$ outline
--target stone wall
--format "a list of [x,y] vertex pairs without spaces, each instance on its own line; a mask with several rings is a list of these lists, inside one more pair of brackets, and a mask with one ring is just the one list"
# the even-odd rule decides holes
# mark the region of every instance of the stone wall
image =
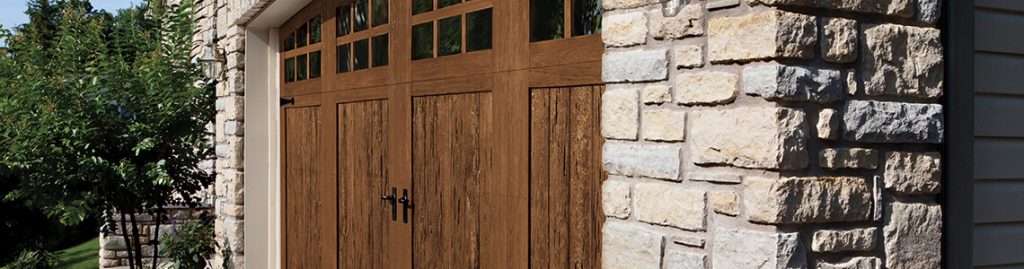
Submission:
[[659,0],[603,0],[605,11],[601,34],[606,47],[603,76],[608,85],[602,104],[602,135],[607,138],[603,160],[609,178],[603,185],[603,207],[608,219],[603,229],[603,263],[606,268],[941,268],[941,206],[935,199],[941,188],[940,145],[943,141],[943,107],[937,103],[943,92],[943,60],[940,30],[935,27],[939,13],[939,0],[695,0],[673,16],[665,16]]
[[[160,223],[159,238],[157,234],[156,221],[152,215],[146,214],[136,215],[136,220],[139,226],[139,240],[142,244],[142,258],[148,269],[154,258],[163,249],[155,247],[154,240],[164,241],[175,235],[180,225],[192,220],[200,220],[203,216],[211,213],[209,208],[192,209],[182,207],[166,208],[165,221]],[[101,233],[100,238],[99,268],[128,268],[129,264],[128,247],[123,236],[125,231],[120,228],[121,217],[117,214],[114,218],[114,225],[106,224],[104,230],[109,231],[105,234]],[[126,224],[126,230],[131,231],[130,219]],[[129,232],[129,237],[133,236]]]

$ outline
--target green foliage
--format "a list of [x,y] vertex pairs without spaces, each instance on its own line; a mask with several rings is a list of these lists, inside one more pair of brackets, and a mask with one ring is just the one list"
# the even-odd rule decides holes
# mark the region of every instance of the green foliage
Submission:
[[197,221],[193,220],[187,222],[178,228],[177,235],[164,242],[164,246],[162,254],[174,262],[174,268],[206,268],[208,261],[215,250],[216,244],[214,240],[214,230],[211,224],[205,221]]
[[18,175],[19,185],[4,197],[9,200],[21,200],[69,223],[79,222],[89,215],[104,211],[135,212],[172,203],[195,204],[198,200],[194,194],[210,183],[212,176],[199,168],[197,164],[211,156],[205,125],[211,121],[214,112],[211,86],[201,83],[200,70],[190,59],[192,44],[192,3],[188,1],[172,6],[159,1],[150,1],[138,7],[123,10],[116,15],[93,11],[86,1],[69,0],[58,2],[61,14],[53,19],[55,27],[52,39],[47,39],[44,30],[29,30],[46,26],[29,24],[5,35],[9,41],[0,60],[0,123],[7,127],[0,130],[0,163]]
[[172,204],[196,205],[201,199],[195,195],[212,182],[213,176],[198,165],[213,156],[206,125],[213,121],[213,85],[204,81],[199,67],[190,57],[193,44],[194,0],[184,0],[172,6],[163,0],[149,0],[136,7],[120,10],[116,15],[94,10],[87,0],[33,0],[29,11],[30,23],[9,31],[0,29],[0,38],[7,42],[0,50],[0,127],[0,181],[11,182],[6,189],[0,189],[0,199],[38,209],[66,224],[77,224],[91,216],[105,216],[108,223],[113,223],[112,212],[134,214]]
[[57,257],[48,251],[40,250],[27,250],[20,253],[18,257],[11,263],[5,266],[6,268],[13,269],[44,269],[55,268],[57,265]]

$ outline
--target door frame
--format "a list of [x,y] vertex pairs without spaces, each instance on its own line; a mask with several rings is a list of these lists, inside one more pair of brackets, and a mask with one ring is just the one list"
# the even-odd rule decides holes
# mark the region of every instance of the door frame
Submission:
[[943,146],[943,193],[942,197],[944,211],[943,228],[943,262],[945,268],[973,268],[973,242],[974,222],[973,217],[974,191],[974,64],[975,0],[963,0],[961,1],[945,1],[941,23],[945,52],[945,95],[942,99],[946,115],[946,140]]
[[261,0],[256,3],[232,25],[245,26],[245,87],[246,94],[244,110],[246,129],[244,143],[245,193],[245,224],[244,228],[245,264],[252,268],[281,268],[282,256],[282,237],[280,181],[281,176],[280,149],[280,80],[278,74],[282,73],[279,61],[281,51],[278,27],[311,2],[311,0],[291,0],[285,1]]

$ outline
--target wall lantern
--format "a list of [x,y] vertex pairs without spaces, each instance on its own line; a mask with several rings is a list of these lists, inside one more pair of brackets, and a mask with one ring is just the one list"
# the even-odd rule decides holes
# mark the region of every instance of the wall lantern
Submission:
[[223,67],[226,62],[226,57],[223,50],[214,42],[208,42],[203,47],[203,51],[202,55],[198,60],[202,67],[204,76],[208,79],[213,80],[221,80],[225,79],[224,69]]
[[661,0],[662,8],[662,12],[664,17],[674,17],[680,12],[682,8],[690,3],[690,0]]

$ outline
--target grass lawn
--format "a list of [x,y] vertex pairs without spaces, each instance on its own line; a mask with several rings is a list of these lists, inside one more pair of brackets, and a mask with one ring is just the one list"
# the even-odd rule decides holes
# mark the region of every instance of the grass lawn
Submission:
[[91,240],[64,250],[58,251],[54,253],[57,256],[58,264],[57,268],[80,269],[94,269],[98,268],[99,250],[99,241],[98,237]]

